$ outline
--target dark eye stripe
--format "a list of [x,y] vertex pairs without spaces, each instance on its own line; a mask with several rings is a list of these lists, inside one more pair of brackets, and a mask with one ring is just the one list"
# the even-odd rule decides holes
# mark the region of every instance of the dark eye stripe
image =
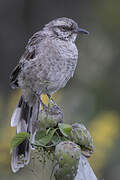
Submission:
[[66,31],[72,31],[74,28],[72,24],[69,28],[69,26],[60,26],[61,30]]
[[69,26],[69,30],[73,30],[74,29],[73,24],[70,28]]

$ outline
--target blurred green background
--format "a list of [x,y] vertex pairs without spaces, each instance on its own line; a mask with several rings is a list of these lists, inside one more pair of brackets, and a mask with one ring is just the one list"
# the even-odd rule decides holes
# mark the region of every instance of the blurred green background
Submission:
[[[35,179],[31,172],[25,169],[22,170],[16,174],[12,174],[10,167],[10,155],[9,151],[11,138],[15,135],[15,128],[10,128],[10,118],[18,100],[20,95],[20,92],[11,89],[9,85],[9,77],[10,73],[17,63],[24,50],[26,44],[31,35],[42,28],[44,24],[57,17],[69,17],[75,20],[82,27],[87,29],[91,32],[89,37],[81,36],[77,39],[77,44],[79,51],[79,62],[74,77],[69,82],[65,88],[59,91],[56,95],[56,102],[62,107],[64,114],[64,121],[69,123],[78,122],[82,122],[89,130],[93,138],[95,146],[95,151],[90,159],[90,163],[98,179],[113,180],[120,180],[120,19],[120,1],[116,0],[95,0],[91,1],[87,0],[86,1],[80,0],[72,1],[74,0],[61,0],[59,1],[55,0],[49,1],[51,0],[18,0],[0,0],[0,56],[1,60],[0,77],[0,152],[0,180],[16,180]],[[42,179],[42,171],[41,175],[40,179]]]

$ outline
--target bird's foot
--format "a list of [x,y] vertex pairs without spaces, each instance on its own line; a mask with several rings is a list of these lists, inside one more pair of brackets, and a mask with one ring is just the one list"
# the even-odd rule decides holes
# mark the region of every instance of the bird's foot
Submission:
[[44,110],[48,110],[48,108],[43,102],[40,97],[39,99],[40,103],[42,106]]
[[48,104],[48,106],[49,106],[51,102],[54,106],[58,107],[58,105],[56,104],[51,96],[52,95],[47,94],[48,97],[50,101]]

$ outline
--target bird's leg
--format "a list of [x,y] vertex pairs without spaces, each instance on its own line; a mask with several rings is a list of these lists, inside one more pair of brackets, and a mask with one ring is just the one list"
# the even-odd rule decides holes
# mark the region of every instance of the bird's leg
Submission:
[[57,106],[57,105],[54,101],[50,94],[47,94],[48,97],[50,101],[53,105]]
[[50,109],[51,100],[51,96],[47,94],[48,98],[49,98],[48,103],[48,113]]
[[48,109],[48,108],[42,101],[40,97],[39,99],[41,106],[42,104],[43,109],[49,110]]
[[34,91],[35,96],[39,99],[39,101],[43,108],[44,109],[48,110],[48,108],[43,102],[41,98],[41,95],[40,95],[35,92]]

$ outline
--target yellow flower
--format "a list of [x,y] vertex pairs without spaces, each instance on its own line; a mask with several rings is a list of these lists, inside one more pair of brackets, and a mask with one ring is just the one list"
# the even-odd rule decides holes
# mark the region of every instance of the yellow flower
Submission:
[[104,112],[100,114],[91,122],[90,129],[89,129],[93,138],[94,143],[95,147],[95,151],[93,155],[90,159],[90,161],[91,165],[96,172],[99,172],[102,167],[104,167],[108,159],[109,157],[110,159],[110,153],[112,149],[115,145],[116,141],[119,136],[119,122],[120,118],[116,113],[112,112]]

